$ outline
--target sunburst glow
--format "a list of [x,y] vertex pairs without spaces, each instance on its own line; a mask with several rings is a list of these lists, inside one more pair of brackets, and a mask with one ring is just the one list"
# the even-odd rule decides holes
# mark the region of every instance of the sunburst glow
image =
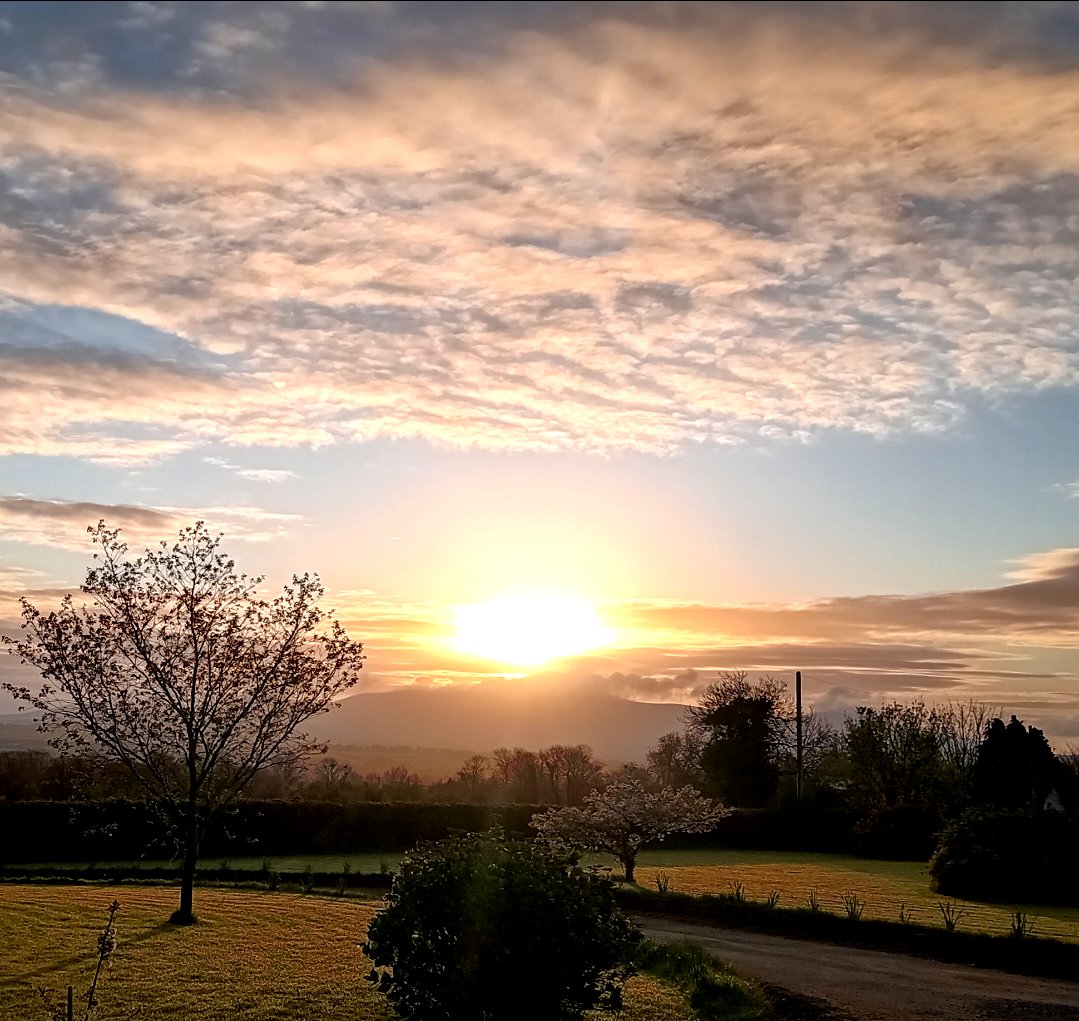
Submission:
[[614,633],[603,624],[594,606],[585,599],[554,593],[530,593],[498,597],[476,604],[457,606],[455,610],[456,634],[454,646],[458,651],[517,666],[535,666],[551,660],[584,652],[611,642]]

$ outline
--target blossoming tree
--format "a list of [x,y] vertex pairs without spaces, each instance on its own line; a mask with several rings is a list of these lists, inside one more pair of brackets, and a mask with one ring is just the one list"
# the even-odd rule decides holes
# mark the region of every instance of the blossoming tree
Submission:
[[264,599],[257,591],[261,579],[241,575],[202,522],[181,530],[178,541],[131,558],[119,532],[100,523],[89,531],[99,551],[81,589],[92,603],[78,607],[69,595],[58,610],[47,614],[23,600],[23,641],[4,639],[12,653],[39,670],[45,683],[38,689],[3,685],[36,711],[40,730],[53,733],[53,746],[99,756],[123,765],[172,826],[183,861],[178,922],[193,922],[193,885],[201,837],[209,820],[240,795],[259,769],[289,762],[323,748],[298,731],[304,722],[329,708],[337,696],[356,683],[363,658],[362,645],[348,638],[340,624],[317,605],[324,591],[315,575],[296,576],[275,599]]
[[662,840],[671,833],[704,832],[711,830],[730,810],[714,803],[688,785],[677,790],[667,787],[657,792],[649,791],[639,780],[631,779],[611,784],[586,796],[583,807],[558,808],[535,814],[530,823],[542,842],[583,851],[607,852],[615,856],[624,868],[626,881],[633,882],[637,853],[646,844]]

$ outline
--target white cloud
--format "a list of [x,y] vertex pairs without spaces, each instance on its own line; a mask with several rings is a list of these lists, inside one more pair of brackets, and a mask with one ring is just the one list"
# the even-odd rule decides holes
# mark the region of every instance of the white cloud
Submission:
[[245,468],[224,459],[215,457],[205,457],[204,462],[234,473],[241,478],[255,481],[273,483],[283,482],[296,477],[296,473],[290,470],[284,469],[256,468]]
[[102,519],[111,527],[121,528],[129,544],[152,543],[169,538],[185,526],[203,519],[212,528],[226,532],[230,541],[263,542],[284,536],[302,520],[298,515],[271,512],[261,508],[245,506],[198,507],[151,507],[0,495],[0,540],[85,552],[89,547],[88,531]]
[[[132,422],[163,430],[124,455],[148,460],[207,441],[261,445],[320,444],[381,436],[416,437],[453,447],[671,451],[688,443],[810,436],[830,428],[872,433],[950,428],[974,395],[1025,392],[1079,382],[1075,313],[1078,303],[1079,144],[1068,130],[1079,80],[1074,71],[983,60],[981,53],[900,34],[859,35],[850,26],[700,10],[677,23],[599,17],[555,33],[509,30],[492,51],[467,62],[433,58],[421,49],[357,66],[332,87],[309,77],[252,78],[235,97],[89,83],[75,100],[24,88],[4,94],[0,127],[14,204],[0,215],[0,268],[12,298],[98,308],[180,338],[189,349],[121,356],[106,342],[7,352],[0,450],[113,455],[78,432],[111,435]],[[289,58],[280,24],[242,20],[201,25],[201,59],[230,52],[249,70]]]

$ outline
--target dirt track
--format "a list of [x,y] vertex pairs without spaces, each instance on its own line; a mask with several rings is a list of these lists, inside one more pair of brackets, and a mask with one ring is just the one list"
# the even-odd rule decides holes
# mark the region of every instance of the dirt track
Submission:
[[662,941],[690,939],[750,976],[820,1002],[825,1000],[835,1018],[848,1021],[1079,1021],[1079,983],[1031,978],[959,965],[951,965],[898,954],[849,948],[643,916],[636,921],[651,938]]

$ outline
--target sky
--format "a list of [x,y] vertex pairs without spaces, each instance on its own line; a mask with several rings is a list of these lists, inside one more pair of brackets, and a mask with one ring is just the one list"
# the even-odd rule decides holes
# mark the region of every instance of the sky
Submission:
[[[1077,3],[57,3],[0,3],[0,632],[17,634],[20,597],[46,609],[81,581],[91,555],[85,528],[103,518],[139,549],[204,518],[244,569],[279,587],[295,572],[318,571],[341,618],[366,645],[365,690],[503,678],[655,701],[689,701],[724,668],[805,678],[806,701],[824,710],[908,699],[982,701],[1044,728],[1058,746],[1079,741],[1079,11]],[[461,648],[456,607],[537,592],[585,601],[603,632],[592,649],[526,667]],[[2,658],[0,679],[21,677],[16,661]]]

